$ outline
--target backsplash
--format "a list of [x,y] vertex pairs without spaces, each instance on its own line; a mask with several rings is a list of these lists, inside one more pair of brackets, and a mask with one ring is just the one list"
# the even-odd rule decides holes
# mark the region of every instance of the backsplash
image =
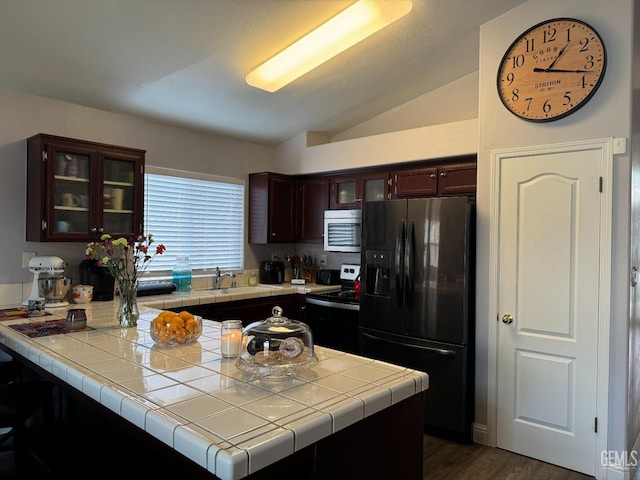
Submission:
[[[20,304],[24,300],[28,298],[31,292],[32,286],[32,282],[26,282],[24,283],[18,283],[0,284],[0,306],[7,306]],[[238,274],[233,278],[225,278],[220,288],[228,288],[232,286],[232,282],[235,282],[236,286],[243,286],[247,285],[249,276],[252,271],[258,276],[258,269],[250,269]],[[195,290],[207,290],[213,288],[214,281],[212,275],[194,275],[192,282],[192,288]],[[149,277],[144,279],[140,282],[167,281],[171,281],[171,277]],[[74,285],[80,282],[74,281]]]
[[[249,245],[257,261],[272,260],[272,255],[276,255],[279,259],[285,263],[285,267],[289,267],[286,257],[287,253],[294,253],[300,256],[306,255],[311,257],[315,265],[320,269],[339,269],[341,265],[345,263],[360,264],[360,253],[349,253],[325,252],[321,244],[304,244],[300,243],[295,245],[291,244]],[[321,259],[323,255],[326,257],[326,263],[321,265]]]

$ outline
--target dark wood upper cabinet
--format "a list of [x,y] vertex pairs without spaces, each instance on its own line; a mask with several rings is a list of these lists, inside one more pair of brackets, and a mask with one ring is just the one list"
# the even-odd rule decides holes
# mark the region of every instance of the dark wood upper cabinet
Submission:
[[438,184],[438,189],[439,195],[454,195],[475,194],[477,185],[477,163],[472,163],[460,164],[444,166],[439,169]]
[[381,200],[389,199],[389,173],[386,171],[381,171],[373,172],[370,171],[341,175],[330,176],[330,187],[331,191],[330,206],[331,209],[356,209],[361,208],[362,202],[366,201]]
[[295,242],[295,177],[267,172],[249,174],[249,243],[259,244],[278,243],[290,243]]
[[321,177],[310,177],[298,178],[296,181],[296,216],[297,220],[296,235],[296,241],[300,242],[319,243],[323,242],[324,211],[329,208],[329,178],[325,176]]
[[98,239],[104,232],[119,236],[129,236],[143,232],[144,185],[143,180],[145,157],[145,151],[141,150],[43,134],[39,134],[27,139],[27,202],[26,241],[89,241]]
[[393,187],[392,188],[392,194],[393,198],[413,198],[427,196],[436,196],[438,192],[438,168],[421,168],[411,170],[399,171],[392,174]]
[[474,155],[473,161],[468,157],[463,157],[468,161],[461,163],[455,163],[438,166],[427,166],[419,168],[398,169],[393,171],[391,175],[392,181],[392,198],[415,198],[436,196],[473,195],[476,191],[477,166]]
[[324,210],[329,209],[360,209],[363,201],[384,200],[394,198],[413,198],[452,195],[474,195],[476,190],[476,155],[468,155],[439,162],[433,161],[415,162],[401,166],[386,166],[360,170],[291,176],[265,172],[249,174],[249,242],[258,244],[303,242],[322,243],[324,231]]

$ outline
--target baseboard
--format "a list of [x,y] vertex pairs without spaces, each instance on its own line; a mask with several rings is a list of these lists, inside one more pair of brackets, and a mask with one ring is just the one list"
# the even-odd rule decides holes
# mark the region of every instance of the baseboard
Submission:
[[[631,480],[640,480],[640,467],[639,469],[637,465],[632,465],[630,468],[629,473],[629,477],[627,477]],[[636,438],[636,439],[632,448],[632,452],[640,452],[640,433]]]
[[488,440],[488,434],[487,425],[483,424],[473,423],[473,442],[476,443],[489,446],[496,446],[490,444]]
[[626,467],[607,466],[605,469],[605,480],[631,480],[630,470]]

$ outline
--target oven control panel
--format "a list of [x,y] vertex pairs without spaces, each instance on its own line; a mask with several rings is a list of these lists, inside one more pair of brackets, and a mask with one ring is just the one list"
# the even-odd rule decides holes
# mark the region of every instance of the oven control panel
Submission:
[[352,282],[356,280],[360,274],[360,264],[342,264],[340,271],[340,279],[343,281],[352,281]]

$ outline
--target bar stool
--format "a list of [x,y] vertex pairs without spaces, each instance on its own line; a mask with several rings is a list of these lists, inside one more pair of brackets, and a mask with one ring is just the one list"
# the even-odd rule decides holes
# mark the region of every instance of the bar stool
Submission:
[[[33,381],[23,382],[14,380],[19,377],[20,367],[13,362],[1,362],[0,367],[0,380],[6,380],[13,383],[0,383],[0,428],[7,427],[12,429],[0,436],[0,451],[13,450],[14,454],[17,478],[27,478],[28,467],[29,441],[27,433],[27,421],[42,409],[48,447],[55,448],[55,421],[53,407],[52,391],[53,385],[45,381]],[[5,445],[11,436],[12,440],[11,445]],[[52,452],[50,456],[55,462],[55,453]]]

